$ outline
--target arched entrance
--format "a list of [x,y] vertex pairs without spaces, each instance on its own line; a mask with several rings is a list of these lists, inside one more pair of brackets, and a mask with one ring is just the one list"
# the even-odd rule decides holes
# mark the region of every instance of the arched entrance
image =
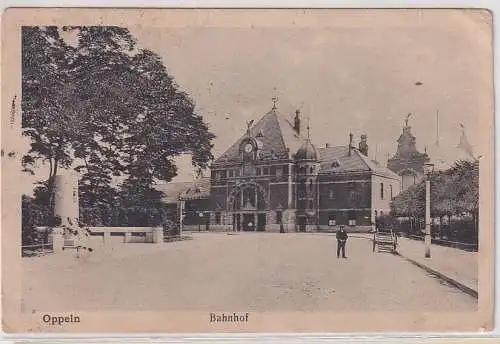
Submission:
[[254,182],[244,182],[235,186],[231,192],[229,198],[228,203],[233,214],[233,230],[238,231],[265,231],[266,226],[267,195],[263,187]]

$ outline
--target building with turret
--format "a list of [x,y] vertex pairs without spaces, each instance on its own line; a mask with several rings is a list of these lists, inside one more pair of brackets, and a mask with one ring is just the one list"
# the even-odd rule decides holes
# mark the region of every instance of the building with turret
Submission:
[[446,146],[440,144],[439,135],[439,116],[437,113],[436,118],[436,139],[433,144],[426,146],[424,153],[418,151],[416,145],[416,137],[414,136],[408,123],[409,116],[406,118],[402,133],[397,140],[397,148],[396,152],[387,162],[387,168],[400,176],[401,190],[405,190],[412,185],[419,183],[424,176],[424,163],[431,163],[435,170],[445,170],[451,168],[455,162],[462,160],[473,161],[476,159],[471,145],[468,140],[464,126],[460,124],[462,130],[459,142],[456,146]]
[[[340,224],[351,230],[371,230],[376,216],[390,211],[390,201],[399,191],[399,176],[368,157],[368,139],[366,135],[361,136],[359,146],[355,147],[353,134],[346,134],[346,145],[318,147],[313,143],[310,130],[305,124],[299,110],[289,118],[280,113],[276,104],[257,123],[249,122],[241,137],[213,162],[209,181],[198,194],[185,198],[186,192],[176,191],[174,201],[186,202],[186,219],[196,219],[196,213],[209,230],[250,231],[316,231],[337,229]],[[168,184],[163,190],[168,194]],[[194,184],[188,187],[193,190]]]
[[426,152],[422,153],[417,150],[416,143],[416,138],[411,131],[411,126],[408,125],[408,116],[406,120],[401,134],[397,141],[398,144],[396,152],[393,157],[390,158],[387,163],[387,168],[400,176],[400,181],[402,190],[406,189],[412,185],[416,184],[424,177],[424,164],[429,161],[429,157]]

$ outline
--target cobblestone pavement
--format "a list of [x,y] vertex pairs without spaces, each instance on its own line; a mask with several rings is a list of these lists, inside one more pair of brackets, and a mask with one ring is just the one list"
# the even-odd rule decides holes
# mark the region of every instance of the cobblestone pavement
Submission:
[[336,259],[336,241],[332,234],[280,233],[244,233],[231,235],[223,233],[193,233],[193,240],[161,244],[122,244],[112,248],[97,248],[93,256],[76,259],[72,252],[37,258],[23,258],[23,311],[130,310],[189,310],[212,311],[455,311],[472,311],[477,309],[477,300],[438,280],[401,257],[387,253],[373,253],[370,241],[362,238],[350,238],[347,244],[348,259]]

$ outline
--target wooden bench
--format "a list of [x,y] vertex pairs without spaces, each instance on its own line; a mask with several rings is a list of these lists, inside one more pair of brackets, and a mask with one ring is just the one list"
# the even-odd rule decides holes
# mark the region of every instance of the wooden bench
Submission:
[[394,253],[397,252],[397,237],[392,230],[378,230],[374,233],[373,244],[373,253],[377,247],[377,253],[382,251]]

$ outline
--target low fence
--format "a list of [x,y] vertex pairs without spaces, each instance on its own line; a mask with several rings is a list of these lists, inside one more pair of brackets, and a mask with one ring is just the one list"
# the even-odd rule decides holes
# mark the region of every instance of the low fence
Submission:
[[53,253],[53,244],[51,243],[45,243],[41,244],[37,244],[25,245],[21,246],[21,249],[22,257],[28,257],[39,256],[51,253]]
[[[432,238],[431,241],[432,244],[454,248],[472,252],[477,252],[478,250],[478,243],[467,243],[454,241],[444,240],[445,239]],[[402,236],[413,240],[424,241],[424,236],[413,235],[402,233]]]

